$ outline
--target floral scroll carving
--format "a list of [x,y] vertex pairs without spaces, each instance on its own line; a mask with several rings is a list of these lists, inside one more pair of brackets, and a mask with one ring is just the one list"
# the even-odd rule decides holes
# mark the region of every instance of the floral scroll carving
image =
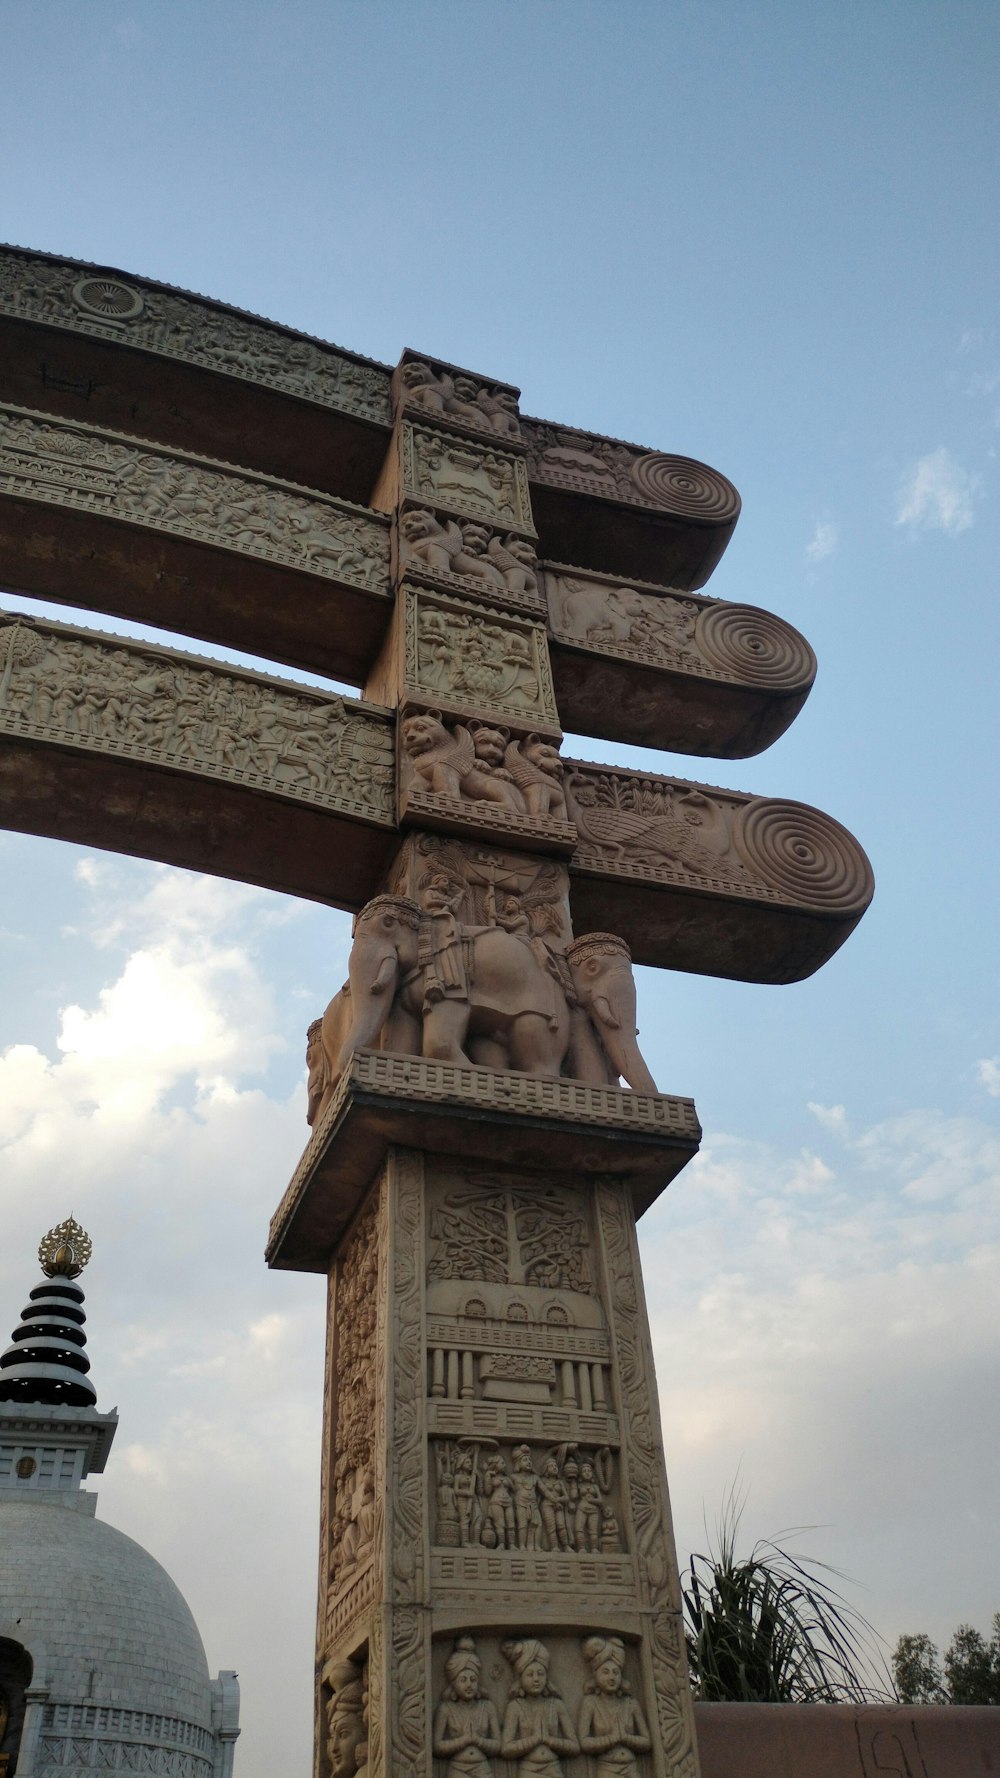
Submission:
[[623,1407],[624,1467],[643,1598],[653,1609],[650,1648],[659,1730],[670,1778],[697,1778],[697,1763],[693,1748],[692,1705],[680,1635],[680,1594],[666,1505],[666,1481],[655,1405],[653,1369],[639,1283],[640,1276],[633,1217],[623,1189],[607,1183],[599,1187],[597,1197],[609,1288],[609,1310]]
[[56,422],[20,409],[0,407],[0,489],[14,495],[63,504],[231,549],[380,593],[389,590],[389,527],[367,511],[322,495],[306,495],[293,487],[177,455],[170,455],[87,428]]
[[252,317],[194,297],[82,269],[77,265],[6,251],[0,253],[0,309],[7,313],[126,344],[218,371],[387,426],[391,423],[390,372],[385,367]]
[[238,674],[175,652],[126,643],[0,612],[0,729],[166,765],[300,797],[318,804],[392,822],[394,765],[391,724],[354,702],[331,694],[306,692],[252,673]]

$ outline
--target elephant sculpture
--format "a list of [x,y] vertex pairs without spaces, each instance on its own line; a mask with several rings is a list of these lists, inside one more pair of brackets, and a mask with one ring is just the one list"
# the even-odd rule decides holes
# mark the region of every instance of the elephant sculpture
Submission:
[[636,1090],[655,1093],[657,1089],[636,1044],[635,991],[628,946],[614,935],[595,933],[576,939],[561,956],[530,932],[530,922],[514,896],[508,899],[493,925],[469,927],[457,919],[464,888],[438,877],[427,885],[420,905],[400,895],[379,895],[357,915],[347,983],[329,1004],[318,1029],[310,1027],[309,1122],[317,1121],[357,1049],[372,1048],[467,1066],[510,1069],[543,1078],[566,1076],[597,1086],[616,1084],[621,1076]]

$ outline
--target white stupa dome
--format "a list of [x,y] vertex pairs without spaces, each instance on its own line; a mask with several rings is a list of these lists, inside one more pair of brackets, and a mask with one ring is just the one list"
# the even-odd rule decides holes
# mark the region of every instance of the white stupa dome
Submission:
[[96,1494],[80,1491],[86,1476],[103,1470],[117,1426],[117,1415],[98,1412],[85,1348],[83,1292],[76,1278],[89,1257],[90,1239],[70,1218],[44,1238],[40,1251],[44,1276],[32,1291],[10,1345],[0,1356],[0,1777],[32,1778],[56,1768],[64,1778],[87,1778],[96,1770],[155,1772],[161,1778],[231,1778],[235,1740],[240,1732],[237,1674],[225,1670],[212,1680],[197,1626],[182,1595],[162,1566],[134,1540],[95,1517]]
[[[3,1630],[10,1637],[12,1629],[31,1655],[37,1649],[42,1656],[53,1698],[91,1698],[110,1705],[137,1707],[210,1731],[212,1726],[211,1685],[205,1652],[193,1617],[178,1588],[160,1564],[136,1542],[113,1527],[79,1510],[42,1506],[42,1496],[32,1500],[0,1500],[0,1611],[4,1611]],[[23,1601],[13,1627],[6,1615],[13,1601]]]

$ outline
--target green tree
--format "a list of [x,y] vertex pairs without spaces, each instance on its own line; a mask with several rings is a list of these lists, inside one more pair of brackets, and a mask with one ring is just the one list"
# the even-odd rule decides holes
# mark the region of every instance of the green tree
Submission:
[[1000,1612],[993,1619],[991,1639],[988,1643],[979,1631],[967,1623],[958,1627],[944,1655],[944,1677],[943,1681],[937,1649],[926,1634],[900,1636],[892,1658],[893,1673],[899,1700],[905,1703],[945,1703],[959,1705],[1000,1705]]

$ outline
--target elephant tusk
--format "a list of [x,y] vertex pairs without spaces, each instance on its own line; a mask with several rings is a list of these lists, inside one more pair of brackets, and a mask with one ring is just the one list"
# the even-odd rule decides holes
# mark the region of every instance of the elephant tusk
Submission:
[[620,1022],[615,1016],[608,1000],[603,996],[594,996],[593,1005],[602,1023],[611,1029],[616,1030],[620,1029]]

